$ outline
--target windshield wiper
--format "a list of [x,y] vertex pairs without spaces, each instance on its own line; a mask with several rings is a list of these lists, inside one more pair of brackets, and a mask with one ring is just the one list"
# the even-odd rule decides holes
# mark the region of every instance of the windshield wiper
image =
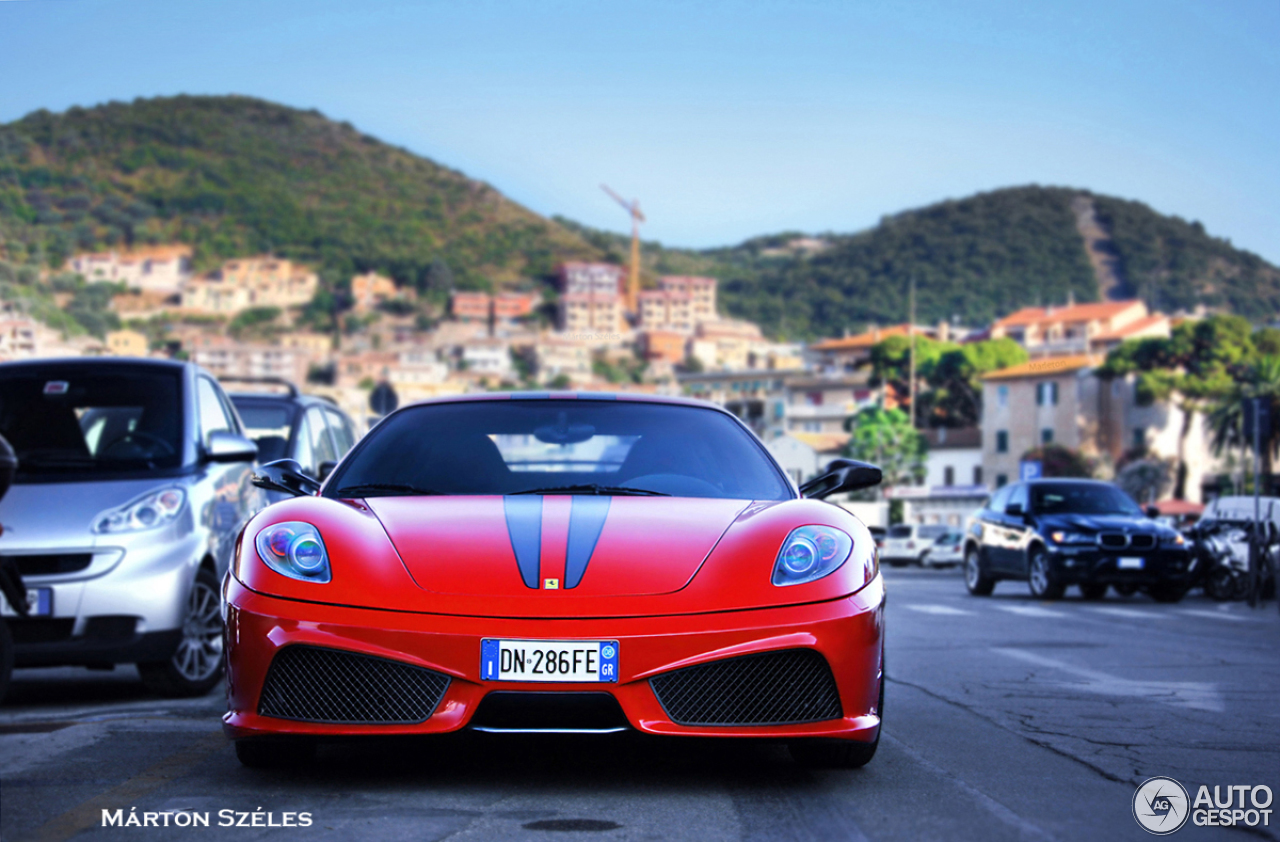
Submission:
[[668,493],[646,489],[617,486],[609,486],[594,484],[581,484],[530,489],[514,492],[513,495],[536,494],[580,494],[604,496],[673,496]]
[[388,483],[366,483],[339,488],[333,494],[340,497],[365,496],[382,496],[368,494],[368,492],[386,492],[392,494],[398,494],[420,496],[443,496],[446,492],[422,488],[408,484]]

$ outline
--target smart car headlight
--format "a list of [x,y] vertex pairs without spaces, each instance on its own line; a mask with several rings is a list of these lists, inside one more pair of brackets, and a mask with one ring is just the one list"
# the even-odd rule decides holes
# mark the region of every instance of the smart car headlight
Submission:
[[850,555],[853,547],[853,539],[840,529],[824,526],[803,526],[792,531],[784,542],[778,554],[772,576],[772,583],[777,586],[787,586],[811,582],[829,575],[843,565]]
[[172,522],[182,510],[186,495],[182,488],[170,487],[150,492],[119,507],[108,510],[98,515],[94,520],[92,531],[99,534],[118,534],[159,528]]
[[284,522],[267,527],[258,533],[254,542],[259,556],[268,567],[284,576],[302,581],[321,583],[328,583],[331,578],[330,567],[326,549],[318,529],[310,524],[302,522]]

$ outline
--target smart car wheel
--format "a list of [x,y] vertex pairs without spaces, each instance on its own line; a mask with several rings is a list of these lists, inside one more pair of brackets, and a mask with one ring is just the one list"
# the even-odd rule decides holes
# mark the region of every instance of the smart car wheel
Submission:
[[152,691],[161,695],[175,697],[199,696],[208,693],[221,679],[224,667],[223,654],[223,632],[220,611],[218,581],[213,572],[202,568],[197,575],[188,597],[183,618],[182,637],[171,659],[161,662],[139,663],[137,667],[144,684]]
[[965,553],[964,565],[966,586],[970,594],[980,596],[987,596],[993,592],[995,580],[986,575],[982,564],[980,552],[976,547],[970,546]]
[[1031,552],[1029,563],[1029,589],[1034,598],[1051,600],[1061,598],[1065,589],[1064,585],[1056,581],[1052,571],[1048,553],[1041,547],[1036,547]]

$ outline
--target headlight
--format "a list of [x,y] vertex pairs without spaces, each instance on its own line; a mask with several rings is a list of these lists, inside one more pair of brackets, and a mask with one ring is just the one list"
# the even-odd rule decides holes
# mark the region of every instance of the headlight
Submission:
[[120,507],[103,512],[95,518],[92,531],[99,534],[117,534],[158,528],[172,522],[181,510],[186,497],[182,488],[172,487],[150,492]]
[[1094,536],[1081,533],[1062,531],[1055,531],[1050,533],[1050,537],[1056,544],[1086,544],[1095,542]]
[[1175,533],[1171,535],[1166,535],[1162,537],[1163,542],[1171,544],[1175,546],[1183,546],[1186,544],[1186,540],[1181,533]]
[[310,524],[299,522],[286,522],[269,526],[257,534],[255,545],[259,556],[268,567],[284,576],[302,581],[321,583],[328,583],[331,578],[329,562],[326,549],[318,530]]
[[839,568],[848,558],[852,550],[853,542],[849,535],[838,529],[822,526],[805,526],[793,530],[784,542],[778,554],[771,582],[777,586],[787,586],[810,582],[825,577]]

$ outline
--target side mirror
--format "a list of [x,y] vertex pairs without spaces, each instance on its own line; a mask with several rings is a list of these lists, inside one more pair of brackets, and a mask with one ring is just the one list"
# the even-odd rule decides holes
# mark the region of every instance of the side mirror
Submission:
[[1160,516],[1160,513],[1158,507],[1151,505],[1144,508],[1145,513],[1148,518],[1156,518]]
[[258,451],[257,445],[251,440],[243,436],[227,431],[216,431],[209,434],[208,441],[204,454],[207,461],[222,463],[254,461],[257,457]]
[[828,467],[828,471],[800,486],[800,493],[805,498],[822,499],[834,493],[851,491],[878,485],[882,480],[882,472],[880,468],[868,463],[846,459],[835,459]]
[[290,459],[281,459],[262,465],[253,476],[251,481],[254,486],[268,490],[281,492],[296,496],[312,496],[320,489],[321,483],[306,475],[298,461]]
[[323,483],[329,476],[337,465],[337,461],[329,460],[321,462],[318,467],[318,477],[320,482]]

